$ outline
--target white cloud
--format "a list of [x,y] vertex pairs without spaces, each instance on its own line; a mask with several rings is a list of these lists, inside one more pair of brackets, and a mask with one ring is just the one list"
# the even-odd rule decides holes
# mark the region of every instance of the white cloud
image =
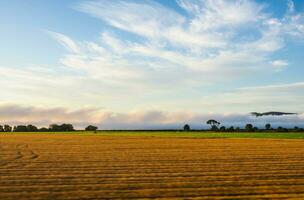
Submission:
[[[179,0],[178,4],[187,12],[182,14],[153,1],[101,0],[82,1],[74,6],[77,10],[95,17],[100,20],[102,29],[97,40],[93,41],[80,41],[67,35],[51,31],[46,31],[68,51],[59,61],[62,65],[60,70],[50,67],[37,70],[38,68],[26,68],[13,70],[8,67],[1,67],[1,75],[0,83],[4,92],[1,98],[8,102],[12,99],[21,104],[23,100],[30,105],[62,105],[70,107],[86,104],[97,105],[114,110],[132,110],[138,107],[143,109],[152,108],[156,110],[168,109],[173,111],[182,108],[193,110],[201,109],[218,112],[230,110],[240,111],[252,108],[250,111],[274,108],[288,110],[302,109],[303,91],[294,87],[288,87],[288,96],[282,92],[275,93],[271,91],[263,92],[252,89],[245,90],[226,89],[226,83],[231,81],[235,85],[243,85],[233,81],[250,77],[256,77],[258,83],[261,73],[270,74],[274,71],[279,71],[287,67],[289,62],[288,57],[280,58],[280,50],[287,46],[289,38],[303,39],[304,27],[304,15],[296,12],[291,2],[285,16],[278,18],[265,11],[265,6],[254,1],[246,0],[217,1],[211,0]],[[275,53],[277,58],[272,58]]]
[[[119,0],[115,1],[107,0],[102,1],[92,1],[81,3],[75,6],[77,9],[90,14],[101,19],[110,25],[116,28],[120,29],[140,35],[146,37],[158,37],[161,33],[161,31],[166,29],[169,26],[175,23],[180,24],[184,21],[183,17],[171,10],[161,6],[158,4],[151,1],[134,2],[132,1],[123,1]],[[166,17],[164,20],[164,15]]]
[[[177,4],[188,12],[189,16],[184,16],[171,9],[152,1],[95,1],[83,2],[76,5],[76,9],[98,18],[114,28],[113,32],[117,29],[141,36],[141,40],[131,41],[116,34],[102,33],[102,42],[89,42],[94,46],[105,50],[108,46],[112,51],[106,54],[93,54],[85,53],[81,56],[69,56],[62,60],[64,64],[71,67],[79,65],[94,68],[89,70],[97,77],[103,71],[110,72],[106,74],[120,74],[112,71],[116,68],[122,72],[122,76],[129,77],[128,82],[132,81],[132,74],[137,74],[135,81],[139,81],[141,76],[147,83],[157,84],[158,80],[154,77],[168,77],[174,70],[174,84],[187,82],[183,77],[188,78],[187,74],[196,74],[190,82],[194,81],[209,83],[215,81],[236,78],[248,74],[270,70],[278,71],[282,69],[271,58],[272,53],[277,52],[285,46],[285,34],[292,31],[297,33],[298,20],[293,26],[290,21],[296,21],[290,16],[297,16],[289,13],[282,19],[274,18],[264,11],[265,5],[248,0],[223,1],[179,0]],[[228,77],[234,73],[235,77]]]
[[208,30],[225,28],[232,29],[237,27],[241,25],[249,26],[249,23],[255,22],[262,19],[266,17],[262,12],[264,5],[259,5],[252,1],[246,0],[227,1],[223,0],[216,0],[218,1],[210,0],[179,0],[178,2],[180,6],[194,16],[191,20],[191,29],[197,32],[205,31]]
[[[292,92],[295,90],[300,90],[304,89],[304,82],[294,82],[296,83],[283,84],[269,85],[257,87],[247,87],[241,88],[238,90],[245,91],[252,91],[269,92]],[[300,95],[304,95],[304,94],[298,93]]]
[[78,46],[72,39],[65,35],[60,33],[49,31],[45,31],[49,34],[58,42],[62,45],[69,51],[72,53],[80,53],[80,47],[78,47]]
[[271,64],[275,70],[275,71],[279,72],[283,70],[288,66],[288,62],[284,60],[273,60],[275,61],[271,61]]

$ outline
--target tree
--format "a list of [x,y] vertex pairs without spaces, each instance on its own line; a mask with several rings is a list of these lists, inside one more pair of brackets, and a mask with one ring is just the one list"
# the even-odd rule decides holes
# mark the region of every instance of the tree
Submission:
[[220,124],[221,123],[213,119],[211,119],[206,122],[206,123],[211,126],[211,130],[215,130],[214,131],[218,130],[218,127]]
[[74,129],[72,124],[62,124],[61,127],[61,131],[75,131],[75,129]]
[[4,132],[4,129],[2,125],[0,125],[0,132]]
[[52,131],[56,132],[57,131],[61,131],[61,129],[59,125],[55,124],[51,124],[49,127],[49,130]]
[[245,129],[245,130],[251,132],[249,131],[253,131],[253,125],[251,124],[246,124]]
[[183,128],[185,132],[186,131],[190,131],[190,126],[187,124],[185,124]]
[[27,125],[27,131],[30,132],[37,132],[38,130],[38,128],[36,126],[32,125]]
[[234,132],[234,127],[232,126],[228,128],[227,131],[232,132]]
[[284,128],[280,126],[277,128],[277,132],[288,132],[288,129],[286,128]]
[[86,131],[95,131],[99,128],[96,126],[90,125],[86,127],[85,130]]
[[221,126],[219,130],[223,132],[226,131],[226,127],[225,126]]
[[50,130],[47,128],[43,127],[39,129],[38,130],[38,131],[43,132],[48,132]]
[[269,123],[265,125],[266,130],[270,130],[271,129],[271,125]]
[[15,126],[13,130],[15,132],[27,132],[27,126],[23,125],[17,125],[19,126]]
[[4,125],[4,132],[11,132],[12,131],[12,127],[8,125]]
[[75,131],[75,129],[74,129],[72,124],[65,124],[59,125],[55,124],[51,124],[49,127],[49,130],[52,131],[56,132],[61,131]]

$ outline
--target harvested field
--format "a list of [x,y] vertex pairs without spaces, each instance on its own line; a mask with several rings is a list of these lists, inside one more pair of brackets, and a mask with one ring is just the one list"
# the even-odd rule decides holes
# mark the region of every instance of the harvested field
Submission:
[[28,199],[116,199],[156,198],[161,199],[262,199],[304,199],[304,140],[272,139],[213,139],[142,137],[120,137],[84,135],[53,134],[2,134],[0,138],[0,200],[9,199],[15,200]]

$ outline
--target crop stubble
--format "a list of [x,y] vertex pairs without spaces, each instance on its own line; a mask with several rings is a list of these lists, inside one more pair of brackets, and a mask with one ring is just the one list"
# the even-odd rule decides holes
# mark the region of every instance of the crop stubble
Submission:
[[121,199],[152,198],[165,199],[169,198],[186,199],[255,199],[259,198],[270,199],[304,199],[304,140],[272,139],[201,139],[179,138],[136,137],[70,135],[32,134],[27,135],[3,134],[0,138],[0,199],[101,199],[114,198]]

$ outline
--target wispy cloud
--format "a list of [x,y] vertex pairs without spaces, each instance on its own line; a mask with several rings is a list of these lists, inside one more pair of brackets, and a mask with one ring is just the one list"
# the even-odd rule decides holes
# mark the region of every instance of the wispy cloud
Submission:
[[111,0],[92,0],[80,2],[73,6],[74,9],[96,18],[100,21],[102,29],[96,36],[96,40],[81,41],[67,34],[59,33],[54,30],[46,32],[66,49],[66,53],[60,58],[60,70],[49,67],[25,67],[21,69],[13,69],[3,66],[0,70],[2,90],[6,91],[2,96],[3,102],[25,103],[32,105],[79,107],[83,105],[95,105],[120,112],[137,109],[168,110],[172,111],[201,109],[205,111],[224,112],[228,110],[241,111],[266,111],[270,109],[274,109],[298,112],[304,110],[302,105],[303,95],[301,83],[292,83],[285,86],[265,86],[259,89],[250,88],[242,89],[236,89],[245,86],[236,82],[232,88],[226,88],[226,83],[253,77],[260,77],[261,73],[281,72],[289,68],[290,62],[287,56],[280,58],[281,50],[288,46],[288,41],[291,37],[303,42],[304,24],[304,14],[296,11],[291,0],[286,6],[286,13],[281,17],[277,17],[266,11],[267,5],[248,0],[233,0],[229,1],[219,0],[178,0],[177,5],[185,12],[178,12],[155,1]]
[[[131,40],[106,32],[102,32],[102,40],[97,42],[90,42],[90,52],[75,56],[69,55],[61,61],[71,67],[80,65],[89,68],[94,65],[94,75],[103,74],[97,70],[112,74],[121,74],[120,79],[124,76],[130,81],[137,75],[135,81],[142,79],[149,83],[155,84],[160,81],[155,77],[167,77],[174,72],[173,83],[185,84],[191,76],[191,82],[206,83],[211,83],[223,80],[227,77],[235,79],[247,74],[259,73],[265,70],[282,71],[289,61],[277,60],[273,61],[271,55],[284,47],[286,34],[295,36],[301,34],[299,27],[304,24],[300,21],[303,17],[292,10],[289,4],[289,10],[283,18],[275,18],[265,11],[266,5],[247,0],[243,1],[208,1],[194,0],[190,1],[178,0],[177,4],[187,12],[188,16],[183,15],[158,3],[150,1],[94,1],[86,1],[73,6],[78,10],[96,17],[113,28],[114,32],[118,29],[141,37],[141,40]],[[100,49],[106,49],[110,47],[112,51],[106,53]],[[228,76],[235,73],[235,77]],[[116,73],[112,72],[116,69]]]
[[81,53],[80,50],[80,49],[77,44],[73,40],[66,36],[66,35],[51,31],[46,31],[46,33],[47,33],[52,37],[59,43],[66,48],[69,52],[77,54]]

